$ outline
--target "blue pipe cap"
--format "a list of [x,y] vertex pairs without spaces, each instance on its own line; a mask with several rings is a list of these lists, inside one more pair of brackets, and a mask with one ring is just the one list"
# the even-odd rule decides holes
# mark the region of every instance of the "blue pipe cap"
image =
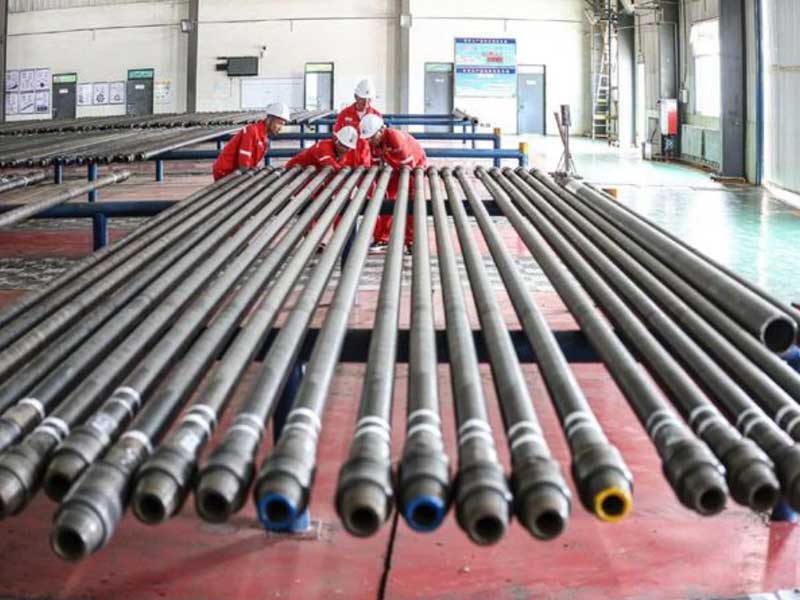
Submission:
[[257,506],[259,521],[266,530],[278,532],[294,532],[307,530],[309,526],[309,518],[307,510],[298,515],[296,506],[283,495],[272,493],[260,497]]
[[425,533],[431,532],[439,528],[444,520],[446,513],[446,505],[442,499],[434,496],[423,495],[411,499],[405,506],[404,516],[409,526],[414,530],[418,532]]

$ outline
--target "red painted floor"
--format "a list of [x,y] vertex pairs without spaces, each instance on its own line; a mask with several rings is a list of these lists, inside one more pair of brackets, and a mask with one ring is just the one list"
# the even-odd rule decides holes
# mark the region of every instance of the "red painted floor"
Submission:
[[[295,537],[266,534],[260,529],[251,504],[230,525],[210,526],[197,519],[190,502],[173,521],[154,530],[127,517],[109,547],[79,565],[64,564],[50,553],[47,540],[54,505],[39,497],[23,515],[0,524],[0,597],[70,600],[111,598],[196,600],[215,599],[421,599],[429,600],[554,598],[558,600],[728,598],[747,593],[772,591],[800,586],[800,532],[792,525],[771,523],[732,504],[720,517],[705,520],[680,507],[662,477],[656,453],[602,365],[577,366],[577,375],[611,441],[619,446],[635,477],[635,511],[627,521],[612,525],[599,523],[576,504],[568,531],[550,544],[533,540],[516,523],[501,544],[486,550],[472,545],[456,526],[452,514],[442,529],[430,535],[415,534],[400,521],[392,537],[392,521],[370,541],[351,538],[339,524],[332,505],[338,471],[349,449],[364,367],[342,364],[334,384],[324,422],[317,480],[310,508],[314,524],[311,533]],[[82,231],[23,235],[0,233],[0,256],[80,256]],[[524,367],[547,438],[568,473],[568,452],[536,366]],[[401,451],[407,383],[405,366],[397,374],[394,439],[395,458]],[[554,293],[537,296],[554,328],[574,328],[574,323]],[[450,454],[454,457],[453,418],[447,367],[439,368],[444,419]],[[370,326],[377,293],[363,290],[351,317],[352,326]],[[508,465],[488,368],[483,369],[497,442]],[[165,197],[175,191],[168,185],[149,184],[129,189],[141,197]],[[0,303],[11,302],[20,291],[0,290]],[[436,294],[438,326],[443,324],[440,296]],[[521,254],[522,248],[509,232],[509,245]],[[501,298],[507,314],[511,312],[506,298]],[[237,402],[248,388],[243,384]],[[408,321],[406,300],[403,321]]]

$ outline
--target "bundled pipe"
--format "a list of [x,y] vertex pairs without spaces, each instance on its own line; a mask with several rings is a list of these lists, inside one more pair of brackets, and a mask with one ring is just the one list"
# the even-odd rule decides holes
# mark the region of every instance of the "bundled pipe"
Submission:
[[32,173],[25,175],[16,175],[6,178],[0,178],[0,193],[3,193],[20,188],[34,185],[42,181],[46,178],[46,173],[39,171],[41,172]]
[[405,442],[397,476],[397,501],[399,510],[411,528],[422,533],[432,531],[440,526],[446,516],[451,498],[451,484],[450,461],[445,451],[439,397],[438,365],[436,348],[427,213],[424,170],[417,168],[414,174],[415,185],[413,219],[414,238],[412,267],[410,347]]
[[566,184],[566,188],[587,203],[592,203],[609,220],[626,231],[629,236],[641,244],[663,262],[670,265],[674,271],[694,286],[702,289],[704,294],[722,308],[753,335],[762,341],[767,347],[775,352],[786,352],[796,340],[798,325],[791,317],[773,303],[727,274],[671,238],[665,235],[585,185],[570,179]]
[[[704,261],[766,300],[780,310],[792,317],[800,327],[800,309],[781,301],[774,296],[727,267],[696,249],[665,229],[659,226],[623,204],[614,204],[646,225],[692,253],[700,259]],[[598,195],[605,198],[603,194],[592,186],[587,184],[587,187]],[[565,180],[565,184],[569,184],[570,180]]]
[[180,309],[206,282],[208,273],[220,266],[232,255],[243,236],[258,228],[263,219],[253,219],[228,241],[177,289],[169,295],[99,367],[105,376],[114,368],[124,372],[126,363],[152,339],[165,324],[172,322],[169,331],[92,417],[64,441],[51,462],[45,480],[45,491],[54,499],[60,499],[88,465],[92,463],[117,437],[149,396],[153,387],[178,353],[190,343],[217,306],[261,253],[279,234],[288,221],[301,209],[307,197],[303,195],[282,206],[299,186],[303,184],[311,173],[307,171],[297,178],[285,177],[263,190],[263,196],[271,198],[265,219],[278,212],[214,282],[207,287],[187,311],[174,323],[174,316]]
[[[307,218],[301,218],[243,287],[241,291],[224,309],[193,346],[170,377],[170,384],[162,388],[133,421],[128,429],[102,458],[90,466],[85,475],[64,500],[57,516],[50,543],[57,553],[66,559],[79,559],[101,548],[110,538],[128,506],[134,477],[199,381],[236,330],[236,326],[257,299],[270,277],[277,269],[298,238],[302,229],[306,228],[317,211],[310,210]],[[299,201],[306,201],[329,174],[330,170],[324,170],[297,196]],[[325,198],[318,198],[323,205]]]
[[66,202],[84,194],[127,180],[131,174],[128,170],[105,176],[96,181],[63,189],[59,188],[51,195],[42,193],[45,197],[27,202],[22,206],[0,214],[0,228],[7,227],[21,222],[52,207]]
[[[382,185],[370,201],[342,272],[341,277],[307,367],[297,395],[279,439],[260,469],[254,488],[254,493],[260,521],[269,529],[286,530],[305,512],[309,501],[316,469],[316,457],[323,413],[347,328],[347,323],[369,247],[386,188]],[[385,168],[381,183],[387,183],[389,168]],[[341,224],[334,237],[345,234]]]
[[[55,295],[60,295],[59,299],[49,307],[50,312],[54,311],[57,307],[73,298],[90,284],[101,278],[113,268],[137,255],[142,248],[172,229],[178,220],[200,210],[210,202],[218,198],[223,191],[229,190],[250,175],[235,174],[216,182],[210,186],[199,191],[154,217],[118,241],[82,259],[62,274],[50,282],[42,289],[28,294],[11,304],[0,308],[0,328],[38,304]],[[46,310],[30,322],[31,327],[49,313]],[[69,288],[72,292],[62,293]]]
[[[569,205],[528,174],[521,171],[520,176],[562,213],[560,228],[578,244],[594,244],[597,249],[586,253],[597,267],[683,362],[696,380],[704,383],[709,395],[730,414],[745,435],[756,441],[776,463],[784,493],[794,506],[800,499],[794,495],[794,487],[800,483],[795,445],[784,436],[775,437],[771,423],[754,426],[768,419],[754,402],[795,417],[800,414],[793,400],[741,354],[718,332],[695,313],[672,290],[650,273],[631,256]],[[673,398],[699,436],[706,441],[725,466],[733,499],[756,510],[767,510],[778,501],[779,488],[772,472],[773,465],[752,442],[745,443],[708,400],[691,389],[673,388]],[[720,365],[725,363],[759,391],[752,399]],[[687,331],[704,340],[711,349],[707,355],[689,336]],[[655,301],[674,314],[680,315],[680,326],[657,307]],[[641,334],[629,329],[625,332],[637,345],[641,343]],[[567,217],[572,223],[564,226]],[[720,360],[719,365],[712,356]]]
[[444,167],[442,174],[480,323],[487,346],[496,394],[500,405],[512,460],[512,487],[515,503],[515,511],[521,522],[535,538],[545,540],[554,539],[565,530],[571,511],[571,495],[558,464],[553,458],[542,431],[517,355],[498,302],[493,292],[478,246],[467,220],[467,216],[450,170]]
[[458,455],[457,486],[455,492],[456,513],[459,524],[475,544],[486,545],[497,543],[505,534],[510,520],[512,496],[497,454],[489,421],[475,346],[457,266],[441,189],[441,182],[437,171],[432,168],[428,171],[430,181],[433,212],[446,321],[448,347],[450,358],[451,388],[456,411]]
[[[170,290],[178,286],[169,306],[148,315],[146,320],[126,343],[118,346],[111,355],[97,363],[91,349],[107,347],[101,340],[89,340],[89,348],[72,359],[87,362],[85,369],[94,368],[42,423],[19,444],[0,456],[0,517],[15,513],[22,509],[39,487],[46,463],[57,445],[69,434],[74,426],[84,421],[97,408],[103,397],[148,347],[170,324],[172,319],[233,252],[243,246],[258,228],[276,209],[267,202],[269,193],[257,193],[242,206],[233,206],[211,230],[206,232],[204,239],[163,277],[156,282],[130,305],[134,313],[161,299]],[[63,372],[49,378],[34,391],[47,392],[29,398],[21,410],[9,409],[0,420],[5,426],[16,425],[22,431],[43,416],[58,397],[50,389],[67,386],[62,381],[83,370],[79,365],[71,369],[66,364]],[[207,268],[199,268],[189,275],[188,271],[210,255]],[[31,405],[39,401],[37,415],[30,418]]]
[[[556,409],[572,454],[572,472],[579,497],[585,508],[604,521],[615,522],[625,517],[632,510],[632,476],[616,447],[610,444],[583,393],[541,311],[527,289],[511,255],[486,209],[480,201],[464,171],[457,168],[456,173],[506,287],[513,305],[529,341],[536,353],[542,375]],[[514,492],[519,513],[521,493]]]
[[[598,296],[598,302],[640,353],[654,375],[661,381],[673,403],[682,413],[699,438],[705,441],[726,468],[727,481],[733,497],[736,501],[757,511],[769,510],[779,500],[779,486],[768,458],[754,443],[741,437],[725,419],[695,381],[702,381],[715,399],[736,406],[752,407],[752,401],[718,365],[693,342],[685,332],[664,313],[646,293],[636,286],[620,268],[618,260],[630,266],[630,261],[604,240],[590,240],[566,216],[575,217],[581,225],[587,225],[538,181],[525,172],[519,177],[509,170],[506,175],[525,195],[591,263],[596,274],[604,276],[606,280],[631,307],[626,307],[624,302],[609,302]],[[574,269],[576,263],[565,254],[566,263]],[[589,278],[577,271],[585,285]],[[656,339],[654,333],[658,333],[665,344]],[[663,299],[665,290],[656,289]],[[668,301],[680,301],[668,295]],[[683,360],[684,368],[678,362],[678,357]]]
[[[87,292],[65,304],[45,320],[0,353],[0,370],[7,373],[49,342],[36,361],[28,361],[0,386],[0,407],[4,408],[30,390],[34,383],[45,377],[49,379],[38,385],[48,387],[59,380],[59,373],[50,370],[57,365],[64,367],[62,360],[87,338],[95,333],[102,324],[107,323],[105,331],[121,335],[131,322],[118,320],[108,321],[127,303],[153,281],[159,284],[159,275],[186,254],[210,232],[258,193],[257,183],[263,179],[274,179],[278,173],[260,173],[242,182],[220,198],[231,200],[221,207],[209,206],[182,222],[159,240],[145,248],[136,258],[115,269]],[[15,327],[21,319],[17,319],[4,328],[3,334]],[[0,448],[4,446],[0,435]],[[169,281],[161,279],[161,285]],[[41,395],[35,397],[41,403]]]
[[[715,356],[739,383],[750,390],[756,400],[778,396],[773,385],[778,384],[792,399],[800,397],[800,375],[778,356],[767,348],[716,305],[705,297],[702,292],[688,283],[657,258],[594,210],[591,204],[587,204],[558,185],[543,173],[534,170],[533,175],[618,245],[648,271],[680,300],[661,304],[675,319],[679,320],[704,348]],[[800,414],[790,408],[795,402],[787,404],[785,395],[783,400],[770,402],[765,408],[779,422],[796,441],[800,441]],[[641,273],[637,278],[644,286],[651,277]],[[720,338],[720,334],[729,339],[729,344]],[[753,364],[748,365],[742,354]],[[637,276],[627,270],[631,276]]]
[[[349,457],[339,472],[336,497],[336,509],[346,530],[356,537],[367,537],[375,534],[391,515],[394,496],[392,482],[391,455],[391,429],[396,355],[405,233],[408,202],[410,171],[404,168],[400,176],[392,223],[368,356],[367,368]],[[415,195],[415,202],[424,203],[424,197]]]
[[[211,437],[218,421],[228,404],[245,370],[265,338],[298,277],[322,240],[327,227],[316,226],[298,251],[292,268],[287,268],[281,276],[281,284],[271,288],[269,296],[251,319],[213,376],[197,395],[197,399],[184,417],[165,441],[140,469],[132,499],[134,514],[143,522],[153,524],[169,519],[183,503],[193,484],[199,455]],[[325,202],[328,196],[337,190],[340,182],[347,176],[325,216],[327,226],[363,176],[363,168],[351,172],[342,169],[327,190],[326,195],[315,200]],[[317,269],[323,264],[335,264],[337,250],[342,246],[334,245],[323,254]],[[318,299],[311,288],[311,281],[305,286],[302,303],[307,299],[312,315]],[[264,361],[264,372],[275,366],[275,362],[289,360],[282,352],[276,352]],[[290,342],[290,348],[282,348],[291,355],[291,341],[299,346],[305,331],[304,327]],[[346,228],[355,223],[351,213],[358,208],[351,207],[345,214]],[[293,335],[287,322],[280,333],[284,339]],[[321,287],[328,283],[326,278]]]
[[[575,265],[585,271],[595,294],[602,293],[609,302],[621,301],[601,278],[594,274],[557,231],[498,170],[493,173],[498,176],[497,183],[483,168],[477,167],[476,172],[537,261],[603,360],[648,434],[660,455],[665,476],[681,502],[689,508],[705,515],[715,514],[724,508],[727,490],[720,463],[705,445],[695,438],[656,390],[636,361],[596,309],[588,291],[583,289],[559,258],[564,252],[576,256]],[[560,254],[550,249],[549,240]]]

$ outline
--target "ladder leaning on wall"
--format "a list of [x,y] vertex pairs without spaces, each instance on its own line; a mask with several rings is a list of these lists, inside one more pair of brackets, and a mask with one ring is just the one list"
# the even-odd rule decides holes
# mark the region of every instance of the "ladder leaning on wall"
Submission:
[[613,3],[604,0],[602,9],[596,20],[592,25],[592,66],[593,74],[592,139],[607,139],[611,143],[617,140],[617,128],[616,85],[617,76],[616,69],[617,47],[616,12],[612,7]]

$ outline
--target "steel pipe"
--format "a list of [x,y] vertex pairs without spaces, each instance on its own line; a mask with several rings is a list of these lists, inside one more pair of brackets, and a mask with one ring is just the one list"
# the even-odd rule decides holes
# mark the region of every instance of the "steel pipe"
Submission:
[[[276,294],[276,288],[270,289],[270,297],[278,300],[278,305],[267,300],[260,308],[258,317],[249,319],[247,329],[254,334],[240,336],[234,347],[229,350],[223,363],[199,394],[191,408],[169,436],[141,468],[133,494],[132,503],[135,516],[144,523],[155,524],[168,520],[183,503],[193,482],[199,454],[210,439],[219,418],[224,411],[253,355],[263,341],[291,287],[287,285],[283,294]],[[357,169],[352,172],[341,170],[328,189],[326,196],[336,191],[344,176],[349,175],[333,201],[326,224],[330,224],[330,214],[340,208],[364,174],[363,169]],[[319,245],[327,228],[315,227],[316,233],[307,239],[299,254],[298,264],[294,271],[289,269],[285,279],[294,282]],[[340,249],[333,242],[321,257],[319,264],[335,264]],[[352,205],[345,213],[345,229],[355,222],[350,216],[358,208]],[[316,306],[309,282],[304,290],[303,299]],[[281,352],[275,360],[289,360]],[[274,365],[268,360],[264,365],[265,370]],[[320,285],[324,289],[328,277]],[[363,196],[369,184],[365,182]],[[297,344],[302,340],[303,328]]]
[[128,170],[108,175],[96,181],[58,191],[55,195],[38,199],[33,199],[17,209],[0,214],[0,228],[7,227],[22,222],[34,215],[55,206],[87,193],[127,180],[131,174]]
[[415,169],[414,217],[413,221],[414,237],[412,264],[412,297],[406,429],[406,437],[397,475],[397,499],[399,510],[411,528],[421,532],[433,531],[441,525],[449,508],[451,497],[451,476],[450,461],[445,451],[439,397],[438,367],[433,307],[427,208],[425,189],[425,175],[423,169]]
[[[583,255],[628,304],[632,310],[625,308],[623,303],[611,304],[598,300],[602,307],[641,354],[651,371],[664,386],[670,398],[700,439],[706,442],[725,467],[728,485],[734,500],[759,512],[771,509],[779,499],[780,487],[773,471],[773,466],[765,454],[752,442],[743,438],[730,425],[695,381],[702,382],[712,398],[726,406],[753,407],[751,399],[684,331],[661,310],[652,298],[636,285],[620,267],[635,268],[635,263],[606,238],[590,237],[578,228],[592,226],[529,174],[521,172],[521,178],[507,170],[506,175],[527,197]],[[665,294],[669,290],[654,288],[652,291],[671,302],[680,300]],[[663,342],[656,339],[657,333]]]
[[[106,375],[114,364],[129,362],[147,340],[153,339],[156,331],[167,321],[172,323],[167,333],[90,419],[75,431],[62,443],[51,462],[44,479],[45,492],[55,500],[60,500],[79,476],[119,435],[149,397],[160,377],[172,366],[172,362],[194,339],[219,304],[263,251],[279,236],[285,226],[306,203],[310,191],[296,196],[283,207],[284,202],[307,178],[299,177],[293,181],[283,180],[263,192],[268,197],[275,193],[265,218],[280,210],[193,303],[176,321],[174,316],[180,313],[180,307],[200,289],[207,279],[207,273],[212,273],[235,255],[236,245],[247,230],[256,231],[263,220],[254,218],[230,239],[176,290],[98,367]],[[292,245],[280,243],[273,251],[284,250],[283,255],[287,254]],[[275,265],[275,260],[265,260],[269,264]],[[307,189],[313,190],[316,186],[312,183]]]
[[[243,246],[261,225],[275,210],[272,204],[266,202],[273,190],[256,194],[215,229],[208,233],[203,242],[174,266],[173,270],[157,281],[138,298],[143,302],[132,302],[135,311],[152,302],[156,302],[177,285],[176,291],[169,299],[173,304],[149,314],[147,320],[126,340],[127,344],[120,345],[105,359],[96,364],[91,372],[25,440],[0,456],[0,518],[14,514],[23,508],[38,488],[47,461],[57,445],[67,437],[75,425],[81,423],[97,409],[104,396],[147,348],[170,324],[175,313],[191,300],[197,291],[231,255]],[[17,412],[14,407],[5,413],[0,423],[15,425],[24,432],[31,422],[37,422],[47,413],[54,396],[43,395],[28,398]],[[208,256],[209,269],[198,269],[186,278],[187,272]],[[68,376],[86,369],[79,366],[67,372]],[[81,360],[92,361],[89,351],[81,354]],[[35,417],[28,417],[33,408],[39,408]],[[103,347],[99,343],[88,347],[97,349]],[[31,405],[40,402],[38,407]]]
[[[379,210],[385,194],[389,168],[385,167],[382,175],[381,186],[373,195],[342,271],[340,280],[326,315],[325,320],[293,405],[278,441],[262,465],[254,487],[254,495],[260,520],[267,529],[286,530],[307,507],[314,479],[318,438],[322,425],[321,420],[346,330],[348,318],[353,304],[361,273],[367,256]],[[259,383],[265,383],[271,378],[267,369]],[[261,386],[257,385],[253,392],[263,396]],[[335,235],[345,237],[341,226]],[[302,307],[304,311],[313,312],[313,307]],[[276,389],[270,396],[274,397],[280,390]]]
[[[350,447],[349,457],[339,472],[335,505],[339,516],[346,530],[356,537],[368,537],[375,534],[391,515],[394,502],[391,461],[391,427],[399,312],[410,173],[407,168],[400,173],[397,196],[383,272],[364,381],[354,435]],[[415,201],[425,199],[415,195]]]
[[184,200],[173,205],[131,232],[119,241],[96,252],[80,260],[65,272],[48,283],[43,289],[26,295],[0,310],[0,326],[3,326],[11,320],[26,311],[32,306],[61,290],[88,272],[97,269],[102,275],[104,267],[99,265],[106,259],[120,251],[127,251],[133,256],[128,247],[135,242],[141,244],[145,238],[160,236],[168,230],[180,216],[199,210],[205,205],[204,199],[213,200],[223,188],[230,189],[245,177],[237,174],[218,181],[206,188],[194,193]]
[[[540,371],[553,401],[572,454],[572,472],[579,497],[585,508],[603,521],[616,522],[626,517],[632,509],[632,476],[618,449],[609,442],[567,362],[543,314],[530,294],[500,233],[481,204],[465,172],[457,168],[456,174],[472,207],[488,247],[507,289],[516,313],[540,363]],[[519,501],[525,495],[515,491],[515,496],[518,515],[525,506]],[[535,524],[535,520],[525,519],[520,514],[520,519],[530,530]]]
[[7,178],[0,178],[0,193],[4,193],[16,189],[34,185],[44,180],[47,176],[45,172],[41,171],[24,175],[17,175]]
[[[549,279],[603,360],[653,442],[661,458],[665,476],[681,502],[688,507],[704,515],[715,514],[724,507],[727,490],[721,466],[715,456],[691,434],[660,395],[628,351],[604,319],[596,310],[592,299],[563,265],[560,259],[550,247],[547,240],[568,252],[570,248],[555,229],[512,184],[501,176],[496,183],[483,168],[477,167],[476,173],[504,211],[509,220]],[[601,278],[594,276],[593,285],[613,302],[616,296]]]
[[490,282],[477,242],[473,236],[450,169],[444,167],[441,172],[459,241],[480,323],[487,344],[495,389],[500,406],[512,461],[512,489],[515,501],[515,511],[521,522],[535,538],[544,540],[555,539],[566,529],[571,510],[571,494],[558,464],[553,458],[545,438],[504,318]]
[[774,352],[783,352],[789,349],[796,339],[798,326],[792,318],[773,304],[701,258],[696,254],[643,222],[590,188],[569,178],[564,185],[566,189],[593,206],[630,236],[650,250],[654,255],[695,286],[733,317]]
[[430,184],[446,322],[448,345],[450,352],[451,385],[456,414],[458,441],[458,469],[455,496],[458,523],[475,544],[486,545],[497,543],[505,534],[510,520],[512,496],[498,458],[487,413],[486,404],[474,343],[469,333],[470,327],[464,294],[459,278],[453,245],[447,220],[438,172],[432,168],[428,171]]

